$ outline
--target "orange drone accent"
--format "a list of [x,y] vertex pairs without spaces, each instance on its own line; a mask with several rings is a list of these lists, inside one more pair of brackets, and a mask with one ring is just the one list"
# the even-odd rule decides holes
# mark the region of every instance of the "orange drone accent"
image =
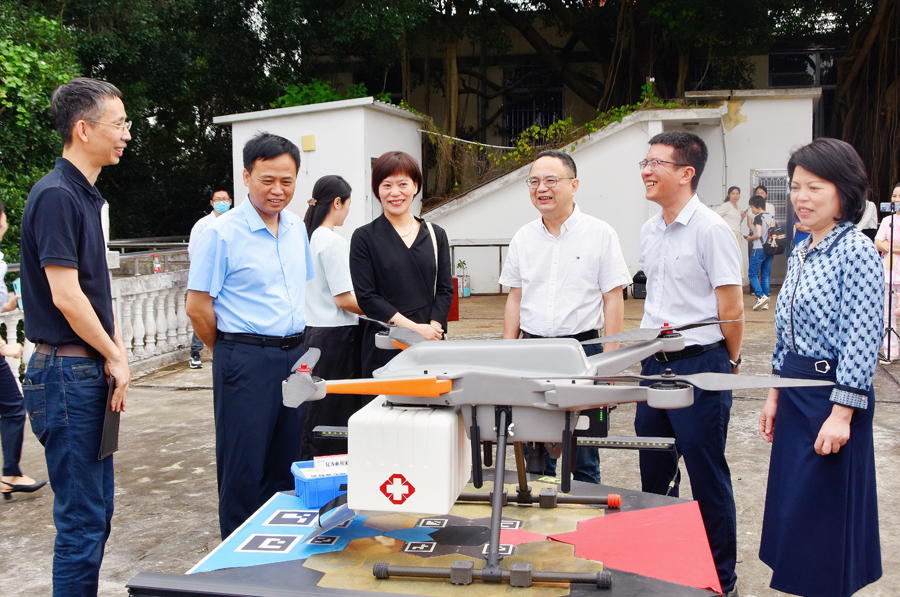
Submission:
[[401,350],[405,350],[410,347],[409,346],[405,344],[401,343],[394,339],[391,339],[392,344],[397,348]]
[[326,382],[326,393],[333,394],[393,395],[410,396],[437,397],[452,390],[452,381],[446,379],[442,380],[435,377],[415,377],[413,378],[378,380],[376,379],[331,381]]

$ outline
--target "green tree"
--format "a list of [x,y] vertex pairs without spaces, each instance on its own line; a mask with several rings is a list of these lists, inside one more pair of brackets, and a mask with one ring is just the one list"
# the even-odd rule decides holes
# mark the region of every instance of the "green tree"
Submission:
[[18,262],[19,248],[19,227],[25,200],[33,184],[53,167],[55,157],[60,155],[62,143],[52,123],[50,104],[51,94],[56,87],[79,73],[70,35],[57,22],[46,18],[6,0],[0,0],[0,13],[5,16],[0,22],[0,198],[4,202],[9,228],[0,247],[9,262]]

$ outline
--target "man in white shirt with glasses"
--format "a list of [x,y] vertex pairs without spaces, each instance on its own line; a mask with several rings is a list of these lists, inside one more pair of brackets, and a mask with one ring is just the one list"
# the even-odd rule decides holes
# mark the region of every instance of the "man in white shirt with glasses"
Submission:
[[[599,337],[600,328],[610,335],[623,330],[624,302],[622,287],[632,282],[615,231],[605,222],[581,212],[574,200],[579,182],[575,163],[571,156],[558,150],[548,150],[540,153],[533,164],[527,181],[531,200],[541,217],[523,226],[512,239],[499,281],[510,288],[504,315],[504,338],[553,338],[568,337],[583,341]],[[573,478],[578,481],[600,483],[598,448],[577,448]],[[584,345],[587,355],[602,353],[603,344]],[[556,475],[555,461],[547,459],[544,472],[548,475]],[[606,350],[617,348],[617,343],[605,344]]]

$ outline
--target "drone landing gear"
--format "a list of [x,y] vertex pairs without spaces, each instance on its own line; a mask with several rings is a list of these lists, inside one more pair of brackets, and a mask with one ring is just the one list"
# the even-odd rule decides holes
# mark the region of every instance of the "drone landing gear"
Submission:
[[[483,494],[462,494],[479,496],[478,501],[491,500],[491,518],[487,562],[481,569],[475,570],[472,561],[456,561],[449,568],[392,566],[385,563],[374,564],[373,573],[376,578],[385,579],[393,577],[441,578],[450,579],[452,584],[468,585],[475,580],[494,583],[506,582],[515,587],[529,587],[534,582],[561,582],[594,584],[601,589],[609,589],[612,584],[612,574],[606,569],[596,573],[552,572],[534,571],[529,563],[514,563],[508,571],[500,568],[500,535],[502,508],[506,501],[516,501],[520,503],[532,503],[531,489],[526,485],[521,443],[516,442],[516,459],[519,476],[518,494],[514,500],[508,496],[503,484],[508,431],[512,411],[507,407],[496,407],[497,445],[497,455],[494,474],[494,489],[488,497]],[[480,487],[481,478],[480,439],[474,428],[470,437],[472,444],[473,458],[473,479],[477,481],[476,487]],[[609,502],[612,494],[606,498],[592,498]],[[555,496],[557,501],[560,497],[571,498],[575,496]],[[598,502],[580,502],[585,503],[602,503]]]

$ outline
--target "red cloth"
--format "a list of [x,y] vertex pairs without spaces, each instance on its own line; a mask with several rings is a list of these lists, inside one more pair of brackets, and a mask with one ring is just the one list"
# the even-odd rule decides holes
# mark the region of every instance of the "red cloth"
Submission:
[[692,501],[668,506],[607,515],[580,522],[577,531],[553,535],[549,539],[571,544],[575,547],[575,556],[601,562],[607,567],[684,585],[722,592],[697,503]]
[[547,536],[519,529],[514,530],[501,530],[500,535],[500,544],[513,545],[517,545],[525,543],[536,542],[546,540]]

